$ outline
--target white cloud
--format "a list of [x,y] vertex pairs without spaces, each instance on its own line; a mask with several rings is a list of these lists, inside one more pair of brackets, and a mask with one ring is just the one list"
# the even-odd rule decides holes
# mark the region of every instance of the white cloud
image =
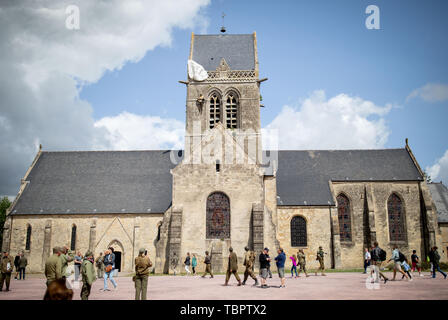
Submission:
[[103,128],[107,130],[106,138],[114,150],[137,150],[168,149],[170,148],[179,149],[183,148],[184,142],[184,138],[185,124],[175,119],[163,119],[159,117],[142,116],[126,112],[124,112],[114,117],[105,117],[98,121],[93,125],[97,128]]
[[424,86],[419,88],[418,88],[411,92],[405,101],[408,101],[418,97],[425,101],[430,102],[440,102],[448,100],[448,84],[429,83]]
[[[156,47],[170,45],[172,28],[191,28],[195,26],[203,27],[206,20],[200,13],[200,9],[208,4],[209,0],[114,0],[102,1],[80,0],[37,1],[17,0],[1,1],[0,10],[0,100],[0,176],[0,195],[15,194],[23,175],[35,156],[38,146],[41,142],[46,150],[80,150],[124,148],[124,142],[110,136],[118,133],[127,140],[130,135],[129,130],[113,126],[113,120],[103,119],[95,125],[90,104],[80,99],[79,94],[83,84],[98,81],[106,71],[119,69],[129,62],[137,62],[150,50]],[[80,10],[80,30],[70,30],[65,27],[66,17],[65,9],[69,5],[77,5]],[[153,118],[153,132],[160,128],[162,137],[167,127]],[[167,135],[167,141],[160,142],[160,146],[179,143]],[[173,121],[168,119],[168,128],[177,128]]]
[[445,185],[447,181],[448,183],[448,150],[446,150],[443,156],[435,161],[434,165],[426,168],[426,172],[428,173],[432,180],[436,182],[441,181],[445,181]]
[[387,105],[382,107],[358,97],[354,97],[344,94],[340,94],[327,100],[324,91],[315,91],[315,92],[301,103],[299,108],[284,106],[280,113],[265,129],[278,131],[279,137],[279,149],[354,149],[383,148],[388,138],[389,131],[383,118],[393,106]]

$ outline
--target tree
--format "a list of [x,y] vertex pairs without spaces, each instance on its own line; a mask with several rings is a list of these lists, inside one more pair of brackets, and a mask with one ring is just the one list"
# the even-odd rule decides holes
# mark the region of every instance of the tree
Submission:
[[0,202],[0,248],[2,247],[3,237],[3,231],[4,225],[6,218],[6,210],[10,207],[11,203],[8,198],[8,197],[4,196]]

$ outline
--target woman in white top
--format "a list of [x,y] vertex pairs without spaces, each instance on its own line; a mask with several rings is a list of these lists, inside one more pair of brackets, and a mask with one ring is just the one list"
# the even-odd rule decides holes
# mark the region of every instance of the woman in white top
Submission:
[[367,267],[370,266],[371,259],[371,255],[368,248],[365,248],[364,259],[364,272],[363,272],[365,275]]

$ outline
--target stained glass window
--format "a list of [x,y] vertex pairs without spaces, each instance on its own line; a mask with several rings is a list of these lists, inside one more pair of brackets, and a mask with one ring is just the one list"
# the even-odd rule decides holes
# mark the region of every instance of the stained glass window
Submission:
[[402,201],[396,194],[392,194],[389,198],[387,204],[388,208],[389,226],[390,240],[391,242],[400,241],[406,241],[406,237],[404,215]]
[[237,128],[237,111],[238,107],[236,98],[236,94],[230,93],[227,98],[226,105],[226,122],[227,128]]
[[210,195],[207,200],[206,225],[206,233],[208,239],[230,239],[230,202],[228,197],[223,193],[219,192],[215,192]]
[[30,250],[31,238],[32,229],[31,225],[28,225],[27,228],[26,241],[25,250]]
[[220,105],[220,100],[219,96],[215,93],[210,97],[210,128],[214,128],[215,125],[219,122],[220,122],[220,112],[221,114]]
[[340,235],[340,241],[351,241],[352,239],[351,228],[351,223],[350,204],[349,200],[345,195],[341,194],[337,197],[338,211],[338,215]]
[[306,220],[302,217],[298,216],[294,216],[296,217],[293,217],[290,224],[291,230],[291,246],[294,247],[306,247],[307,245],[307,235]]
[[72,228],[71,239],[71,243],[70,250],[75,250],[76,246],[76,233],[77,229],[76,225],[73,225]]

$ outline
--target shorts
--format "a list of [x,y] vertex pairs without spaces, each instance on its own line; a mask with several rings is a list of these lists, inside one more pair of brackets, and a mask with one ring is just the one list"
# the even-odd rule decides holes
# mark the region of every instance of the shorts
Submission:
[[280,267],[282,268],[278,268],[278,273],[280,278],[284,278],[285,276],[284,267]]
[[402,263],[398,261],[394,263],[394,270],[398,271],[402,271],[401,264]]
[[263,268],[261,269],[260,270],[260,274],[261,278],[266,279],[267,279],[268,275],[268,271],[267,268]]

